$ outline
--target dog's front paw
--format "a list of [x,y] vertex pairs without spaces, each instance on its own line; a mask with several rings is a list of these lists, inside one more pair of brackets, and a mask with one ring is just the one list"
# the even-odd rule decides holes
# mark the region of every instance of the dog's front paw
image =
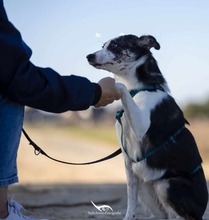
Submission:
[[121,83],[115,83],[115,85],[117,89],[121,95],[122,97],[126,91],[127,93],[128,91],[125,85]]

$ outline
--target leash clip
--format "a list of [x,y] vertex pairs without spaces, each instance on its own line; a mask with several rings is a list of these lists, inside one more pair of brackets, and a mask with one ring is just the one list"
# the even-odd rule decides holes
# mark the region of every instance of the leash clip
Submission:
[[37,156],[41,153],[41,149],[37,150],[38,149],[34,149],[34,154]]

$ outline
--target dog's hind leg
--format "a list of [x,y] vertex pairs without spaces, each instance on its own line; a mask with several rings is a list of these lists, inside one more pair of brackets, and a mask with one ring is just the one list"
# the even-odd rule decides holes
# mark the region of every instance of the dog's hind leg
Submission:
[[156,196],[158,197],[158,201],[162,204],[161,205],[165,211],[168,219],[180,219],[180,218],[176,211],[172,208],[168,202],[168,192],[169,184],[166,180],[162,181],[164,180],[160,181],[156,181],[153,185],[155,190]]
[[154,186],[153,188],[153,183],[149,182],[145,183],[144,183],[139,186],[138,200],[142,202],[148,209],[151,212],[152,216],[151,215],[149,219],[167,219],[167,215],[162,205],[158,199],[157,195],[156,194]]
[[175,210],[178,214],[187,220],[202,220],[202,218],[206,209],[208,201],[208,192],[203,170],[201,170],[196,173],[186,178],[182,177],[172,178],[169,179],[168,200],[170,204]]
[[159,198],[164,206],[169,217],[169,219],[180,216],[187,220],[201,220],[206,208],[208,200],[208,194],[207,187],[202,170],[201,170],[191,176],[187,177],[174,177],[167,180],[157,182],[155,185],[156,191],[158,194]]

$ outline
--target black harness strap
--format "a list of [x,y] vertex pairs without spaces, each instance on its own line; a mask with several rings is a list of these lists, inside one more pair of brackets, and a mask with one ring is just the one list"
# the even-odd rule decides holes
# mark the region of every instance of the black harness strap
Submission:
[[34,151],[35,155],[37,155],[41,154],[45,156],[54,161],[65,164],[72,165],[88,165],[98,163],[103,161],[108,160],[115,157],[121,153],[122,152],[121,149],[116,150],[115,152],[105,157],[98,160],[89,162],[81,163],[77,163],[62,161],[54,158],[50,156],[46,153],[33,141],[32,140],[23,128],[22,131],[24,135],[29,142],[29,144],[33,146],[34,147]]

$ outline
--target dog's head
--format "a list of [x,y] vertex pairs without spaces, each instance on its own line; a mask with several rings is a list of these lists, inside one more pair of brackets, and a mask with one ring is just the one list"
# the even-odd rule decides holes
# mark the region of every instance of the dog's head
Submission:
[[163,77],[155,59],[150,51],[151,48],[160,49],[160,45],[153,36],[147,35],[142,36],[138,37],[134,35],[123,35],[125,36],[120,36],[105,43],[101,50],[87,56],[88,62],[97,69],[102,69],[114,73],[118,82],[122,82],[129,88],[139,87],[139,84],[160,84],[163,86],[167,83]]
[[139,59],[148,54],[151,54],[150,49],[153,47],[158,50],[160,49],[160,45],[159,44],[153,36],[143,36],[139,37],[132,35],[123,35],[125,36],[120,36],[107,42],[103,45],[102,49],[94,53],[87,56],[87,58],[90,64],[96,68],[106,70],[111,72],[117,75],[124,71],[128,69],[129,71],[139,60]]

